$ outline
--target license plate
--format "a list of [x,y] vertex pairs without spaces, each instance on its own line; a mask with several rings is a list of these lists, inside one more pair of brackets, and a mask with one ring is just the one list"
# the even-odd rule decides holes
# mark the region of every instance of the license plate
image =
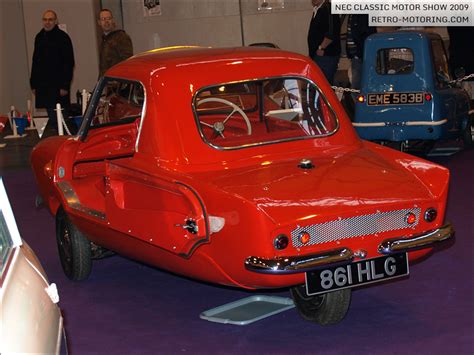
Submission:
[[336,266],[318,270],[311,271],[306,273],[306,287],[308,295],[313,295],[325,293],[331,291],[379,282],[404,276],[409,274],[408,258],[406,253],[402,253],[392,255],[379,257],[360,261],[341,266]]
[[383,105],[393,105],[416,104],[424,104],[424,92],[388,92],[386,93],[378,93],[368,94],[367,104],[370,106]]

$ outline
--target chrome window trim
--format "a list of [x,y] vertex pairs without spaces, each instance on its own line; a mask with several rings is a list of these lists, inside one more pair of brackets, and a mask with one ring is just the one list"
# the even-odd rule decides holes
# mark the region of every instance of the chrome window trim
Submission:
[[[138,148],[142,130],[143,122],[145,118],[147,106],[147,96],[146,87],[143,82],[139,80],[117,77],[106,76],[101,78],[95,88],[91,97],[85,113],[84,114],[83,122],[77,134],[83,142],[85,140],[90,128],[91,130],[90,122],[92,121],[93,113],[97,105],[97,103],[100,98],[100,94],[107,82],[114,81],[112,80],[123,82],[132,83],[136,83],[140,84],[143,89],[144,99],[141,114],[140,122],[138,130],[137,137],[135,144],[135,152],[138,152]],[[107,126],[118,125],[123,124],[119,122],[115,122]],[[99,129],[104,126],[98,126]]]

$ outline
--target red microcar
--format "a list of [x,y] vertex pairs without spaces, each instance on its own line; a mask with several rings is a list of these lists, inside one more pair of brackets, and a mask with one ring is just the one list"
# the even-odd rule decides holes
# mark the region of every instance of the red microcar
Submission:
[[342,107],[318,67],[307,57],[277,49],[249,47],[220,49],[198,48],[175,48],[159,49],[135,56],[111,68],[97,85],[77,136],[53,137],[41,141],[34,149],[31,159],[42,200],[56,218],[58,251],[65,274],[72,280],[86,280],[91,270],[91,259],[113,252],[186,276],[213,283],[251,289],[289,287],[298,311],[304,318],[322,324],[338,323],[345,315],[350,303],[352,287],[405,276],[409,273],[409,262],[428,254],[436,242],[450,238],[454,232],[452,226],[444,223],[449,176],[447,169],[419,158],[359,139]]

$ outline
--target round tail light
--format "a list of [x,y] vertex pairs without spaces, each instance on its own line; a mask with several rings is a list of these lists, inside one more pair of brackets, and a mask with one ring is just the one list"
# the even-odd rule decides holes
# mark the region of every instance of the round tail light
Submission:
[[365,98],[364,95],[359,95],[358,97],[357,95],[357,100],[359,103],[363,103],[365,102]]
[[410,225],[414,224],[416,221],[416,215],[414,213],[410,212],[405,215],[405,222]]
[[306,244],[311,240],[309,232],[303,231],[299,233],[298,238],[301,244],[305,245]]
[[287,247],[289,243],[289,239],[286,235],[282,234],[281,234],[277,236],[274,241],[274,245],[275,249],[280,250],[287,248]]
[[427,222],[432,222],[436,219],[437,215],[437,210],[434,208],[429,208],[425,211],[424,218]]

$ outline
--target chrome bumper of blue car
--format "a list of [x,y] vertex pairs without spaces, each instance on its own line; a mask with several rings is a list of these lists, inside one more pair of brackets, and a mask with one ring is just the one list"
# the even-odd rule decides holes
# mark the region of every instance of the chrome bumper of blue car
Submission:
[[[301,273],[323,267],[349,263],[355,258],[365,258],[364,251],[357,251],[355,252],[348,248],[342,248],[328,250],[313,254],[301,256],[287,257],[280,257],[269,259],[252,256],[247,258],[244,263],[247,270],[258,273],[279,274]],[[437,229],[421,234],[408,237],[400,237],[387,239],[381,242],[378,248],[379,254],[389,254],[409,251],[429,247],[438,242],[451,238],[454,234],[454,230],[451,224],[449,223]]]

